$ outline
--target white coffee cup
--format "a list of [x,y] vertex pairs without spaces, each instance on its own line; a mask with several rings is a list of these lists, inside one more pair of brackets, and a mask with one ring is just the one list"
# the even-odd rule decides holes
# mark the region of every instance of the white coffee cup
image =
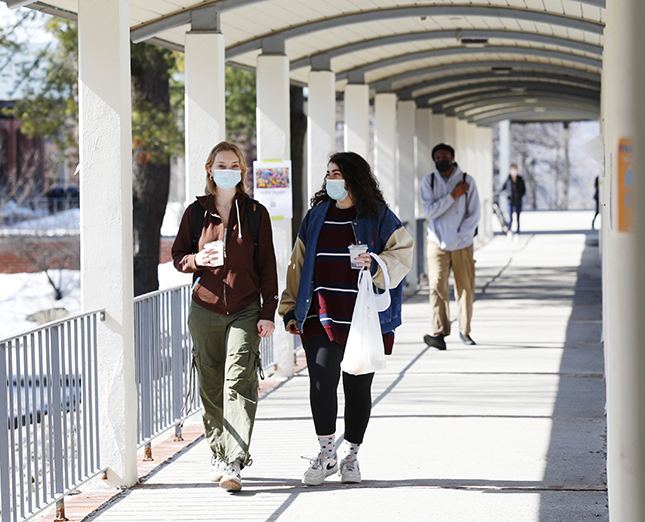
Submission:
[[222,266],[224,263],[224,242],[221,240],[217,240],[208,243],[205,245],[205,249],[210,252],[208,253],[210,262],[212,267]]
[[361,253],[366,253],[368,249],[366,244],[362,244],[356,245],[350,244],[348,248],[349,249],[351,268],[354,269],[361,269],[364,268],[356,264],[361,261],[356,260]]

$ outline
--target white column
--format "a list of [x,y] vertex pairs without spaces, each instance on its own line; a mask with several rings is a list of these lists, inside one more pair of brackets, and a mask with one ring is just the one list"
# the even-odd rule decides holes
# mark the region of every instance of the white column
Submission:
[[[416,140],[416,126],[415,122],[416,110],[416,103],[412,100],[398,101],[397,113],[398,125],[398,208],[399,212],[398,217],[406,224],[406,228],[413,238],[416,238],[416,227],[415,202],[418,198],[418,191],[415,160]],[[416,254],[413,258],[412,267],[406,279],[408,288],[416,290],[417,277]]]
[[473,172],[473,175],[477,182],[480,182],[479,174],[480,170],[480,166],[477,161],[477,125],[466,122],[465,135],[465,146],[467,157],[467,162],[468,172]]
[[[442,143],[446,143],[445,124],[446,118],[444,114],[432,114],[431,121],[431,135],[430,150],[432,150],[437,144]],[[434,162],[430,166],[433,171],[434,169]]]
[[398,206],[396,185],[397,177],[397,162],[396,158],[397,136],[397,95],[392,93],[378,93],[375,98],[375,139],[374,170],[384,196],[392,209],[398,214]]
[[225,139],[225,38],[221,33],[210,31],[192,31],[185,34],[185,157],[186,179],[186,204],[192,203],[197,195],[204,194],[206,183],[205,165],[208,155],[215,145]]
[[307,188],[308,194],[306,202],[321,188],[329,157],[336,149],[335,131],[336,117],[335,86],[335,74],[330,71],[311,71],[309,77],[308,115],[307,138]]
[[[256,111],[257,131],[257,157],[259,161],[272,159],[291,160],[290,145],[289,60],[284,54],[263,54],[258,57],[256,74],[257,84],[257,107]],[[284,290],[286,283],[286,274],[292,248],[291,229],[292,219],[272,220],[273,230],[273,238],[277,261],[278,280],[280,293]],[[273,335],[273,340],[278,373],[283,376],[291,376],[294,372],[294,338],[284,330],[282,319],[276,313],[276,329]]]
[[369,153],[370,144],[369,127],[369,87],[365,84],[349,84],[345,86],[344,99],[344,115],[345,119],[344,132],[344,149],[358,154],[367,160]]
[[[603,136],[605,145],[605,183],[609,185],[609,207],[603,211],[603,247],[604,253],[603,276],[605,293],[603,317],[606,322],[605,337],[607,396],[609,511],[611,521],[638,522],[645,520],[645,381],[645,352],[642,345],[645,332],[645,281],[642,271],[645,248],[645,190],[643,180],[645,169],[645,130],[643,126],[645,107],[642,97],[645,81],[641,52],[645,42],[641,26],[645,10],[642,0],[608,0],[606,7],[606,26],[604,38],[602,101]],[[619,213],[627,207],[618,197],[619,147],[620,140],[626,138],[633,141],[634,179],[631,204],[633,215],[633,231],[620,230]]]
[[416,112],[415,124],[416,130],[416,166],[415,215],[417,222],[417,233],[415,237],[415,264],[417,267],[417,282],[421,274],[426,274],[426,256],[425,252],[426,228],[425,216],[420,201],[418,188],[424,176],[434,170],[434,163],[431,156],[432,145],[432,137],[431,133],[432,125],[432,110],[429,108],[419,108]]
[[[508,175],[510,167],[511,146],[510,129],[510,120],[504,120],[499,123],[499,160],[498,164],[499,172],[499,177],[498,179],[499,187],[494,187],[497,191],[505,181]],[[520,175],[524,173],[520,171]]]
[[444,143],[452,145],[457,154],[457,149],[456,145],[458,140],[457,126],[458,118],[451,116],[444,116]]
[[460,120],[454,117],[455,123],[455,139],[449,143],[455,150],[455,159],[462,169],[462,170],[470,173],[472,169],[470,164],[469,151],[472,144],[469,139],[468,134],[468,123],[464,120]]
[[475,159],[477,167],[477,182],[480,199],[481,211],[482,209],[478,234],[479,240],[483,242],[492,237],[492,201],[493,193],[492,136],[492,129],[489,127],[475,127],[476,144],[475,155]]
[[101,465],[109,467],[108,480],[111,486],[131,486],[137,482],[136,446],[137,442],[137,392],[135,376],[134,342],[132,200],[132,161],[129,5],[128,0],[78,0],[79,63],[79,136],[81,211],[81,290],[83,311],[105,308],[105,321],[98,326],[98,398]]
[[[416,163],[417,171],[416,175],[419,182],[427,174],[434,170],[434,163],[431,157],[431,151],[434,144],[431,132],[432,126],[432,109],[428,108],[418,108],[416,111],[415,121],[416,145]],[[417,198],[417,207],[416,215],[418,219],[424,217],[419,198]]]

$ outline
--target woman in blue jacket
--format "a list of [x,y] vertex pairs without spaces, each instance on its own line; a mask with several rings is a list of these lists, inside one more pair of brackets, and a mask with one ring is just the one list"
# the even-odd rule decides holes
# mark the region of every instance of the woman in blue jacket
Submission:
[[368,164],[360,155],[350,152],[342,152],[331,155],[323,187],[311,200],[312,207],[303,219],[289,264],[286,289],[282,295],[278,310],[289,333],[301,336],[306,355],[310,381],[310,403],[320,450],[301,480],[306,485],[321,485],[325,478],[339,471],[343,483],[357,483],[361,481],[357,452],[363,440],[371,412],[371,386],[374,374],[352,375],[342,372],[345,401],[345,436],[342,461],[338,459],[335,444],[337,409],[337,390],[341,375],[340,364],[342,360],[357,293],[358,270],[351,269],[348,245],[353,244],[366,246],[367,252],[359,255],[357,264],[359,268],[371,270],[376,287],[385,288],[383,273],[377,263],[372,264],[371,252],[378,254],[387,266],[390,281],[391,306],[379,315],[386,353],[391,353],[395,329],[401,322],[402,281],[412,265],[413,240],[398,218],[388,207]]

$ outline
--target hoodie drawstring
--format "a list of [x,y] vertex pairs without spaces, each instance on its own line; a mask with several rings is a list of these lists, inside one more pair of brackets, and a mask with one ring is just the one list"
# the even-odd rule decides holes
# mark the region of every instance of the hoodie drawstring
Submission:
[[236,197],[235,202],[237,215],[238,227],[238,238],[242,240],[242,229],[241,224],[239,207],[237,198]]

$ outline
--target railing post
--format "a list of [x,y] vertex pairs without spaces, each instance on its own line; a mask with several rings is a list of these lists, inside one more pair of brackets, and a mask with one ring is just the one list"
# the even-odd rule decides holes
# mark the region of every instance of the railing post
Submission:
[[[152,317],[152,303],[148,300],[144,300],[139,303],[142,320],[140,324],[141,330],[139,338],[141,343],[139,353],[141,358],[140,363],[141,373],[140,371],[141,381],[140,385],[141,403],[141,431],[142,441],[151,438],[152,428],[152,390],[151,367],[151,357],[152,335],[151,331]],[[150,453],[145,456],[152,459],[151,448]]]
[[[0,428],[0,462],[4,463],[0,467],[0,498],[1,518],[2,522],[8,522],[11,518],[11,503],[10,505],[9,482],[10,478],[9,471],[9,442],[8,438],[9,424],[10,420],[7,416],[3,422],[4,425]],[[7,345],[3,342],[0,346],[0,374],[6,376],[0,386],[0,412],[9,412],[8,396],[9,376],[7,375],[6,352]],[[5,413],[0,413],[3,417]]]
[[55,516],[54,522],[64,522],[69,520],[65,514],[65,509],[64,496],[56,501],[56,505]]
[[54,484],[55,488],[54,495],[62,495],[64,492],[63,475],[63,468],[65,464],[63,457],[63,443],[62,420],[63,411],[62,400],[63,387],[62,382],[65,377],[61,375],[60,368],[60,358],[59,327],[51,328],[51,366],[52,406],[48,413],[51,417],[51,421],[53,425],[53,432],[54,442],[53,447],[54,461]]
[[[175,440],[179,441],[183,440],[181,429],[182,389],[183,344],[182,341],[182,290],[179,289],[172,292],[171,297],[171,368],[172,390],[172,411],[175,424]],[[190,371],[190,365],[187,370]]]

